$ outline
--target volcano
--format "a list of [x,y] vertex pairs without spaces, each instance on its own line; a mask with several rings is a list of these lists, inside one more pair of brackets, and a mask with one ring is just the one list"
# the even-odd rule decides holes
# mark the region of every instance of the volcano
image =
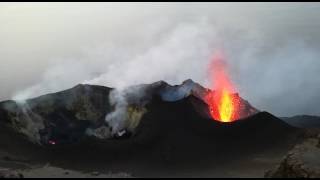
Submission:
[[140,177],[171,177],[176,173],[183,175],[186,169],[200,172],[207,168],[215,169],[244,160],[253,154],[280,151],[279,157],[297,142],[301,129],[293,127],[268,112],[262,112],[251,106],[249,102],[243,99],[237,94],[233,94],[241,104],[241,110],[240,119],[229,123],[224,123],[213,119],[205,96],[211,91],[190,80],[186,80],[180,85],[173,86],[163,81],[129,87],[123,96],[126,100],[125,112],[126,122],[116,126],[105,120],[108,115],[116,111],[119,105],[112,103],[112,93],[115,89],[103,86],[87,85],[79,85],[64,91],[45,95],[22,102],[6,101],[0,103],[0,152],[15,157],[22,157],[35,164],[46,162],[61,167],[80,170],[91,168],[101,170],[106,168],[116,171],[122,170],[129,171]]

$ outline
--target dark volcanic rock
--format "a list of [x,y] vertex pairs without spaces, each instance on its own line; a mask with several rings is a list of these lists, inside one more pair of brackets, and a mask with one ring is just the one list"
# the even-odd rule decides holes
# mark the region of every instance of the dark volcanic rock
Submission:
[[5,169],[0,169],[0,178],[23,178],[23,175],[22,174],[17,172],[13,170]]
[[91,126],[98,126],[104,123],[104,118],[107,113],[111,111],[111,108],[109,102],[109,94],[111,88],[100,86],[78,85],[71,89],[30,99],[23,102],[7,101],[0,103],[0,118],[2,122],[10,126],[17,131],[28,136],[30,140],[39,143],[46,143],[50,140],[55,141],[56,138],[60,139],[64,139],[68,142],[72,142],[74,138],[84,133],[85,129]]
[[[156,140],[157,144],[153,151],[162,151],[168,156],[167,159],[174,161],[175,159],[181,161],[186,160],[185,157],[189,157],[188,160],[192,160],[210,158],[217,159],[222,156],[225,161],[228,158],[235,158],[240,154],[245,154],[287,142],[289,134],[296,133],[297,129],[290,126],[267,112],[262,112],[243,120],[230,123],[223,123],[213,120],[207,116],[201,114],[195,110],[194,105],[197,105],[197,109],[202,109],[202,114],[208,114],[207,105],[199,99],[193,96],[189,97],[179,101],[173,102],[165,102],[155,98],[148,108],[149,110],[143,118],[139,127],[139,132],[136,137],[141,143],[152,142]],[[206,157],[209,153],[212,157]]]
[[295,146],[285,157],[277,167],[273,170],[266,172],[265,177],[278,178],[320,178],[320,148],[319,144],[320,136],[316,138],[307,138],[304,142],[300,144]]

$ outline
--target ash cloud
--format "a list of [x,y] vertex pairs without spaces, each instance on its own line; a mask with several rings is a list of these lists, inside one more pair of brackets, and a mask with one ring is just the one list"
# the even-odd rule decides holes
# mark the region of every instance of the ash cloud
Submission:
[[[268,111],[279,116],[289,116],[299,114],[309,114],[320,115],[319,105],[320,99],[320,80],[317,76],[320,71],[320,39],[318,31],[320,24],[318,20],[320,5],[309,3],[244,3],[240,4],[222,3],[164,3],[154,4],[150,3],[132,4],[102,4],[95,5],[91,4],[86,6],[66,4],[58,4],[48,8],[25,10],[1,7],[0,18],[0,23],[6,25],[0,30],[1,44],[0,53],[2,58],[1,75],[1,82],[5,87],[0,95],[1,99],[11,99],[10,93],[14,99],[22,99],[36,96],[69,88],[79,83],[84,83],[104,85],[122,89],[131,85],[164,80],[171,84],[178,84],[187,79],[191,79],[205,86],[209,85],[207,70],[213,52],[217,49],[223,49],[226,54],[230,75],[241,95],[253,105],[259,109]],[[17,27],[23,26],[23,22],[31,23],[22,34]],[[19,19],[18,12],[27,14],[27,19]],[[53,21],[62,17],[64,21]]]

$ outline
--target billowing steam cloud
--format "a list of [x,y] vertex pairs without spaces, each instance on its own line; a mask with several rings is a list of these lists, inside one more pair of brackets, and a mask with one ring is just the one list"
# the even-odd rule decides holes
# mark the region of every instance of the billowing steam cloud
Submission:
[[[100,50],[86,59],[77,61],[73,60],[67,60],[61,64],[57,64],[50,68],[45,73],[42,81],[34,86],[20,92],[15,95],[14,99],[21,99],[28,98],[51,91],[55,91],[70,87],[74,84],[80,83],[105,85],[123,89],[124,87],[141,83],[150,83],[160,80],[164,80],[173,83],[180,83],[189,78],[203,83],[206,79],[206,67],[215,43],[219,38],[214,27],[204,20],[199,21],[201,22],[181,23],[171,30],[158,42],[139,53],[133,53],[126,48],[121,48],[117,49],[113,48]],[[91,61],[95,62],[91,58],[97,59],[94,55],[99,56],[98,65],[91,65]],[[102,50],[104,54],[99,54]]]
[[[42,41],[36,41],[36,47],[27,52],[29,45],[21,49],[22,43],[9,43],[0,50],[3,55],[3,59],[11,59],[7,52],[21,52],[17,62],[23,63],[26,54],[33,54],[26,61],[35,63],[31,59],[37,56],[53,63],[39,65],[39,69],[46,67],[42,72],[33,70],[38,73],[32,77],[34,86],[26,76],[25,82],[17,81],[16,86],[21,88],[14,92],[13,99],[24,99],[69,88],[79,83],[99,84],[122,89],[131,85],[163,80],[173,84],[178,84],[187,79],[191,79],[205,86],[208,85],[207,68],[213,52],[217,49],[223,49],[230,68],[231,77],[241,95],[259,109],[269,111],[277,115],[284,116],[304,113],[311,114],[320,114],[319,105],[320,80],[317,76],[320,69],[319,38],[317,30],[320,26],[318,19],[320,6],[313,4],[246,4],[242,5],[216,4],[164,4],[155,5],[149,4],[121,6],[104,4],[71,8],[67,6],[61,6],[55,9],[66,9],[59,11],[68,26],[61,25],[47,19],[43,22],[52,22],[47,29],[34,25],[29,28],[43,28],[29,32],[51,32],[59,26],[63,27],[58,33],[46,34],[49,38],[46,47]],[[6,72],[9,67],[1,66],[1,72]],[[3,36],[2,44],[6,45],[6,38],[11,36]],[[24,79],[18,72],[15,79]],[[20,44],[15,50],[10,44]],[[5,84],[13,79],[0,80]],[[2,98],[10,98],[7,92]],[[0,35],[5,34],[4,29],[0,30]],[[43,45],[43,50],[35,51]],[[3,52],[9,47],[11,51]],[[10,9],[0,13],[9,12]],[[5,20],[4,15],[0,21]],[[45,39],[43,36],[37,39]],[[10,72],[11,78],[14,72]],[[14,29],[15,25],[9,26]],[[26,72],[21,70],[22,75]],[[80,9],[75,11],[70,9]]]

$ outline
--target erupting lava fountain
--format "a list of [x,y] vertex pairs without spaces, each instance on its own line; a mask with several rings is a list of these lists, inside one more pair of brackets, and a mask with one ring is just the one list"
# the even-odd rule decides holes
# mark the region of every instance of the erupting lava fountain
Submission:
[[222,52],[218,52],[213,55],[212,61],[209,66],[209,74],[211,82],[211,87],[214,91],[209,91],[206,96],[206,100],[209,107],[210,113],[213,119],[223,122],[231,122],[239,119],[239,115],[238,110],[240,106],[240,102],[238,96],[235,95],[235,88],[229,77],[227,72],[225,58]]

